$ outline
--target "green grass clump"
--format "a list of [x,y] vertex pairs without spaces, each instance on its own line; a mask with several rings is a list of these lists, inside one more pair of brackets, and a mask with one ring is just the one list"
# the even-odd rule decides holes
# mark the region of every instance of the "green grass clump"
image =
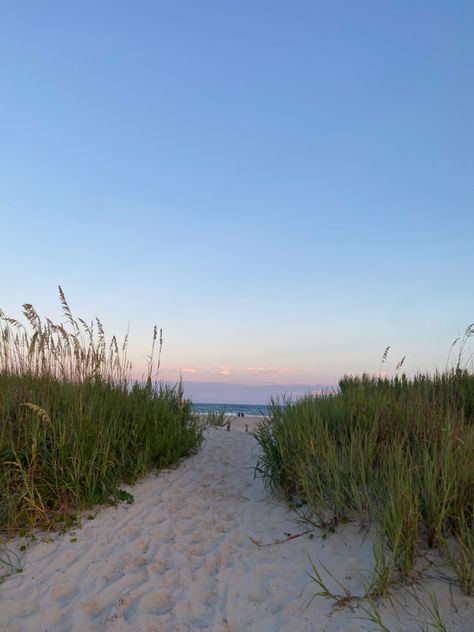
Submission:
[[218,427],[223,428],[229,420],[231,419],[227,417],[224,410],[217,411],[215,410],[208,410],[206,417],[206,422],[209,426],[214,427]]
[[155,382],[154,349],[157,339],[161,350],[162,339],[155,326],[146,382],[131,383],[131,365],[127,358],[127,338],[120,348],[115,337],[107,342],[101,322],[97,318],[94,326],[74,318],[60,287],[60,297],[66,323],[55,324],[47,318],[44,323],[30,304],[23,305],[24,324],[0,313],[0,531],[13,534],[21,527],[67,523],[71,516],[85,506],[129,498],[120,488],[121,483],[133,483],[153,469],[170,466],[199,447],[202,437],[202,425],[191,412],[191,402],[184,398],[181,384],[171,387]]
[[272,401],[270,418],[254,432],[263,450],[256,469],[274,489],[292,501],[305,502],[314,520],[321,526],[334,526],[354,517],[367,523],[373,521],[377,525],[376,570],[379,585],[372,588],[376,594],[382,585],[386,588],[394,573],[399,577],[412,577],[420,547],[436,547],[446,551],[463,589],[468,594],[474,594],[474,375],[458,367],[432,375],[420,374],[410,379],[404,375],[391,378],[343,377],[337,394],[306,397],[297,401]]

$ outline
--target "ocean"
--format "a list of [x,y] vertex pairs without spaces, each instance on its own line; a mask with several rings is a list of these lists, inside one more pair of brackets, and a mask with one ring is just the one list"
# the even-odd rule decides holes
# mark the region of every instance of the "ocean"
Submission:
[[241,404],[226,404],[204,403],[193,403],[192,408],[194,412],[207,414],[209,411],[218,412],[224,411],[227,415],[237,415],[238,413],[242,413],[246,416],[266,416],[269,412],[269,407],[265,405]]

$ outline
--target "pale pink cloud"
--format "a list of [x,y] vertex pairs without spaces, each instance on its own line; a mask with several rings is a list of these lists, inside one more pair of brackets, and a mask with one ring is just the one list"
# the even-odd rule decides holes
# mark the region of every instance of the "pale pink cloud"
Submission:
[[260,367],[259,367],[251,367],[245,369],[247,372],[257,376],[262,375],[280,375],[287,374],[291,373],[291,370],[287,368]]
[[[306,383],[306,380],[300,379],[300,373],[293,368],[264,366],[238,367],[226,365],[222,366],[210,365],[188,365],[183,368],[175,367],[162,368],[161,375],[162,379],[167,379],[171,381],[178,380],[181,374],[188,381],[202,381],[214,382],[212,381],[228,383],[230,378],[236,383],[244,383],[254,384],[272,382],[270,383],[279,384],[283,383],[288,384],[293,381],[297,380],[297,383]],[[308,377],[307,382],[313,381],[311,377]]]

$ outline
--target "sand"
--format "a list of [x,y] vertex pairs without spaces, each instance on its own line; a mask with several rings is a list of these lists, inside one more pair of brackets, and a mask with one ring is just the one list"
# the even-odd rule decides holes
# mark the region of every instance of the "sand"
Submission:
[[[167,631],[203,630],[219,632],[241,632],[308,631],[343,632],[378,629],[376,625],[360,618],[364,613],[355,607],[333,608],[331,600],[313,596],[317,588],[307,573],[311,570],[309,559],[323,564],[355,594],[362,593],[362,575],[368,576],[372,561],[372,544],[366,534],[353,522],[324,540],[317,531],[290,540],[286,538],[306,532],[308,528],[295,521],[295,514],[268,494],[261,480],[253,477],[259,447],[252,434],[241,431],[247,422],[252,430],[257,420],[246,418],[232,421],[232,430],[208,429],[202,450],[173,469],[151,476],[131,488],[136,503],[98,509],[90,521],[86,512],[81,526],[67,534],[42,535],[22,553],[19,548],[30,540],[21,537],[7,545],[20,556],[23,572],[7,579],[0,587],[0,630],[11,632],[102,631]],[[436,590],[443,616],[453,632],[473,630],[474,604],[456,586],[437,579],[433,569],[429,585]],[[399,589],[394,594],[393,605],[382,605],[381,612],[389,630],[419,630],[412,616],[420,616],[415,602]],[[343,592],[330,578],[329,586]]]

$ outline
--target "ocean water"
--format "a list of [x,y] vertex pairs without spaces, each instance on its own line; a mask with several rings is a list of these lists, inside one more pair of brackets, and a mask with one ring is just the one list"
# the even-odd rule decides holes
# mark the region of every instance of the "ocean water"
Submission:
[[209,411],[218,412],[224,411],[228,415],[237,415],[238,413],[242,413],[246,416],[265,416],[268,414],[269,410],[268,406],[264,405],[242,404],[227,404],[205,403],[193,403],[192,408],[194,412],[207,414]]

